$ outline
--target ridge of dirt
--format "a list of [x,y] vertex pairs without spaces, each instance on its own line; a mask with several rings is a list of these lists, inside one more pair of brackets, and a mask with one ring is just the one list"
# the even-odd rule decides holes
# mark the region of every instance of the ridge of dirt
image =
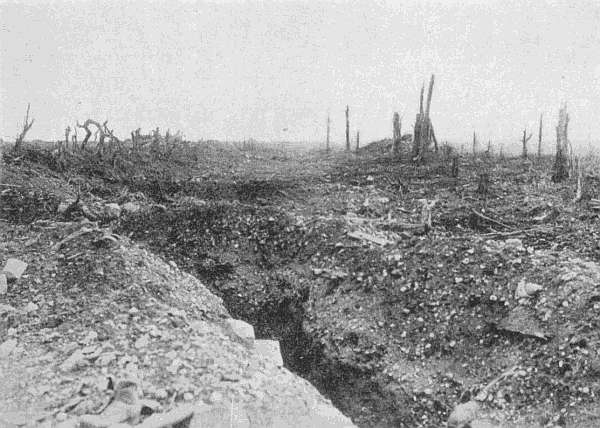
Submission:
[[[110,397],[106,379],[137,378],[144,396],[158,402],[163,412],[182,403],[203,403],[212,408],[237,406],[236,415],[246,421],[244,426],[351,426],[351,422],[342,416],[308,383],[257,354],[252,344],[237,337],[226,325],[229,316],[220,299],[214,296],[194,277],[133,244],[127,239],[89,222],[60,222],[40,220],[28,225],[17,226],[0,221],[1,259],[18,258],[28,263],[26,275],[10,286],[7,294],[3,297],[0,343],[5,344],[1,361],[0,398],[1,418],[11,426],[36,425],[36,420],[50,427],[55,422],[81,415],[97,413]],[[198,426],[208,426],[200,416]]]

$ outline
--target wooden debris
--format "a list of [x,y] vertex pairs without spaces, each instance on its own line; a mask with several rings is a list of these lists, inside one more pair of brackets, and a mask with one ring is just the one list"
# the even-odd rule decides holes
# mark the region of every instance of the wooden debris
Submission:
[[568,156],[569,152],[568,129],[569,116],[566,109],[566,105],[563,105],[559,111],[559,122],[556,128],[557,138],[554,168],[552,179],[555,182],[560,182],[569,177],[569,165]]
[[33,119],[29,120],[30,104],[29,102],[28,104],[21,132],[17,135],[15,142],[15,149],[20,149],[27,133],[31,128],[33,124],[35,119]]
[[393,243],[392,241],[370,234],[360,231],[354,231],[352,232],[348,232],[348,236],[354,239],[367,241],[381,246],[385,246]]

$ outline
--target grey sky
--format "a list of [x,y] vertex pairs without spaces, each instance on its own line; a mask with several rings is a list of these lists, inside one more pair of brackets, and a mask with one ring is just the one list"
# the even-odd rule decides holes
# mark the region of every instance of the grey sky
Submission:
[[343,140],[345,104],[350,104],[352,130],[360,129],[362,142],[390,136],[393,111],[401,112],[404,130],[414,121],[420,87],[432,72],[437,75],[431,114],[440,139],[468,143],[474,129],[482,139],[516,144],[525,125],[534,130],[541,111],[546,117],[545,135],[553,139],[558,106],[563,99],[569,102],[571,137],[583,140],[600,136],[600,1],[513,1],[267,2],[84,2],[80,1],[0,2],[1,85],[0,136],[13,137],[29,100],[36,122],[29,137],[58,139],[67,124],[90,117],[109,121],[121,137],[136,127],[181,129],[190,140],[199,138],[322,141],[327,112],[331,112],[334,140]]

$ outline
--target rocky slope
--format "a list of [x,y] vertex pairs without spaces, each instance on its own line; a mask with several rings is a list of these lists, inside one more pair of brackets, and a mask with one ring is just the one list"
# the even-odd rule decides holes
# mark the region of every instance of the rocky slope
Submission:
[[132,426],[168,426],[182,420],[193,427],[301,427],[347,427],[354,426],[307,382],[282,367],[276,342],[254,341],[252,327],[230,318],[220,299],[211,294],[196,278],[179,270],[175,261],[167,262],[140,248],[127,239],[89,222],[60,222],[41,220],[17,226],[0,220],[0,260],[3,266],[19,260],[27,264],[24,274],[8,275],[7,291],[0,296],[0,418],[3,426]]

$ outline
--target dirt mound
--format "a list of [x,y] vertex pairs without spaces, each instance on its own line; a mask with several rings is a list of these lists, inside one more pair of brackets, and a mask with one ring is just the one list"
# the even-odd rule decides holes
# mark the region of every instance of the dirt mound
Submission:
[[0,397],[1,419],[10,425],[35,425],[43,420],[47,427],[53,422],[102,413],[116,397],[114,381],[131,378],[144,399],[152,404],[155,412],[165,412],[184,403],[194,403],[196,413],[191,426],[221,426],[223,417],[233,412],[240,426],[352,426],[351,422],[334,409],[312,386],[263,356],[250,340],[238,336],[228,325],[229,316],[219,299],[209,292],[196,278],[179,270],[173,261],[168,263],[133,244],[127,239],[91,223],[60,223],[49,221],[38,221],[27,227],[0,223],[1,243],[0,259],[17,258],[29,263],[25,275],[9,285],[8,293],[2,299],[3,316],[0,325],[2,361]]

